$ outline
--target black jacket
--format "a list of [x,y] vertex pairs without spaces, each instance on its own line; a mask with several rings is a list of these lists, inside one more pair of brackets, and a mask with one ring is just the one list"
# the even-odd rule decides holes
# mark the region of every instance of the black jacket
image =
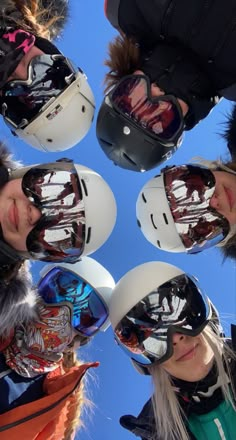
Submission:
[[141,69],[167,93],[171,93],[182,99],[189,104],[191,110],[186,120],[186,129],[190,129],[200,120],[206,117],[210,111],[222,96],[236,102],[236,58],[234,54],[236,43],[236,0],[190,0],[150,0],[146,1],[140,0],[106,0],[106,15],[111,24],[119,30],[124,32],[127,36],[132,37],[139,43],[142,59]]
[[161,41],[165,41],[172,44],[179,44],[183,47],[190,49],[194,54],[198,56],[199,61],[206,72],[213,80],[216,88],[219,90],[236,83],[236,58],[234,55],[236,43],[236,4],[234,0],[190,0],[150,0],[145,2],[142,0],[107,0],[107,16],[113,25],[121,29],[126,35],[135,37],[140,44],[147,49],[153,48]]
[[[120,424],[125,428],[143,440],[162,440],[158,435],[158,434],[155,422],[153,408],[151,399],[149,399],[144,406],[140,413],[137,417],[130,415],[125,415],[120,418]],[[223,398],[219,388],[216,394],[213,399],[206,399],[205,403],[200,409],[199,413],[204,414],[209,412],[220,404]],[[178,399],[181,407],[183,411],[187,418],[191,413],[191,407],[186,403],[184,399],[180,396]],[[236,351],[236,326],[232,324],[232,340],[228,340],[229,344],[234,351]],[[236,362],[232,361],[230,365],[234,384],[234,388],[236,389]],[[190,440],[197,440],[193,434],[187,429],[188,434]]]

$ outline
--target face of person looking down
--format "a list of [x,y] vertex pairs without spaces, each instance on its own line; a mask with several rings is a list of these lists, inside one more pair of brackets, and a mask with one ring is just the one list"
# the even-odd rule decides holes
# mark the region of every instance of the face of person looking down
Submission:
[[175,378],[191,382],[199,381],[206,377],[212,367],[214,359],[214,353],[202,334],[195,337],[185,335],[178,333],[174,333],[172,338],[173,346],[173,355],[166,361],[161,364],[165,371]]
[[215,209],[215,210],[226,218],[229,222],[231,226],[236,224],[236,174],[229,173],[225,171],[213,171],[214,176],[216,180],[215,191],[210,201],[210,206]]
[[24,194],[22,188],[22,179],[15,179],[6,183],[0,192],[0,222],[3,236],[5,241],[11,246],[18,251],[27,251],[26,240],[28,235],[41,217],[41,213],[39,209],[34,206]]
[[[151,93],[152,97],[156,97],[163,96],[166,94],[165,91],[161,90],[155,83],[152,83],[151,86]],[[177,98],[178,101],[182,110],[183,116],[185,116],[188,112],[189,108],[187,104],[181,99]],[[136,70],[135,72],[134,70],[134,74],[139,75],[144,75],[144,72],[140,70]]]

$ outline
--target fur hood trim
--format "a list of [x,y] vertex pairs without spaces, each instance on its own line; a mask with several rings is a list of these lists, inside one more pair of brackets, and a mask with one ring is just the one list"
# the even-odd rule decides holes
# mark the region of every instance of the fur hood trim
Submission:
[[37,300],[37,296],[32,284],[32,280],[30,272],[30,264],[26,261],[12,280],[6,281],[0,278],[0,337],[3,336],[6,338],[14,327],[22,321],[27,322],[27,321],[36,319],[37,315],[36,308]]
[[9,170],[13,170],[18,168],[23,167],[23,164],[19,161],[14,160],[12,154],[6,145],[1,140],[0,142],[0,167],[4,166],[6,168]]

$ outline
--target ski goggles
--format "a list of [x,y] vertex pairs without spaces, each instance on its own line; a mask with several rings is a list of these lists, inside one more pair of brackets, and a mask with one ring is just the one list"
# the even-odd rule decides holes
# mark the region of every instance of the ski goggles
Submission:
[[77,71],[68,59],[61,55],[44,55],[35,57],[29,62],[27,80],[18,79],[7,82],[1,90],[1,112],[6,123],[12,128],[25,128],[39,113],[44,111],[46,107],[62,93],[76,78]]
[[153,97],[151,93],[151,86],[149,78],[144,75],[128,75],[121,80],[111,91],[108,96],[112,107],[119,113],[133,122],[137,126],[150,134],[160,142],[167,146],[174,146],[181,141],[181,137],[184,127],[184,121],[182,111],[177,99],[171,95],[165,95],[157,97]]
[[149,365],[157,362],[161,363],[170,358],[173,353],[173,346],[172,337],[174,333],[180,333],[192,336],[196,336],[201,332],[212,317],[212,312],[208,298],[201,290],[196,279],[186,274],[182,274],[163,284],[143,298],[139,303],[134,306],[118,324],[115,330],[115,338],[121,347],[131,359],[136,361],[139,365]]
[[80,335],[87,337],[91,337],[98,331],[108,318],[108,310],[104,302],[98,292],[85,280],[75,273],[62,267],[54,267],[41,279],[38,285],[38,292],[46,304],[67,304],[71,308],[72,316],[71,324]]
[[187,165],[170,167],[162,170],[164,180],[165,190],[169,205],[175,224],[176,229],[186,249],[187,253],[196,253],[216,245],[224,239],[228,234],[230,230],[230,225],[227,219],[210,206],[210,201],[215,191],[215,178],[211,170],[199,166]]
[[60,261],[72,263],[79,260],[84,248],[85,236],[85,215],[84,204],[81,186],[78,174],[72,162],[61,161],[47,164],[43,164],[30,168],[22,178],[22,189],[24,193],[28,198],[41,212],[41,216],[39,220],[28,235],[26,241],[26,246],[31,258],[46,261]]

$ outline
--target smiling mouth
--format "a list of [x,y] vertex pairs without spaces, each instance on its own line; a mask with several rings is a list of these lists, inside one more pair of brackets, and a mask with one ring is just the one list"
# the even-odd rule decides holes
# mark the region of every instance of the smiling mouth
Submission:
[[17,230],[18,230],[18,226],[19,220],[18,210],[15,203],[15,200],[13,200],[12,206],[11,204],[8,214],[8,215],[10,222],[15,228]]
[[195,345],[195,346],[186,352],[178,358],[177,357],[177,361],[183,361],[194,358],[195,352],[197,345]]

